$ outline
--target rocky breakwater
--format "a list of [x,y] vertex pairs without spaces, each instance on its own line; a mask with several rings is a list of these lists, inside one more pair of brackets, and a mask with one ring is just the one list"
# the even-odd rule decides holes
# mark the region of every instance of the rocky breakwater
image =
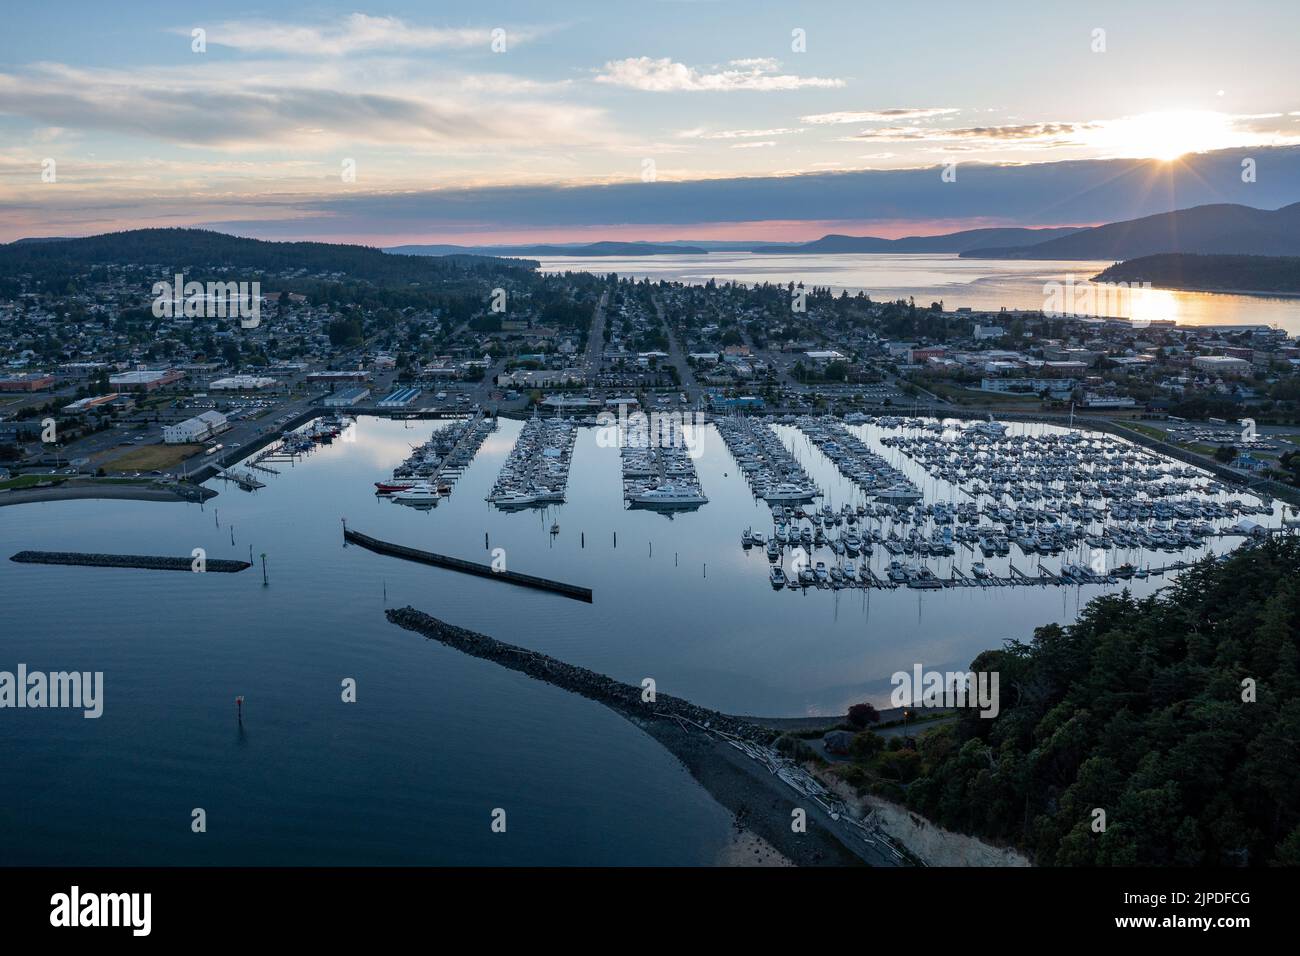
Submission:
[[720,733],[756,742],[767,742],[775,736],[772,731],[722,713],[695,705],[683,699],[656,692],[652,701],[643,701],[644,688],[622,682],[582,667],[569,664],[544,654],[494,639],[486,635],[450,624],[410,607],[385,611],[389,621],[409,630],[415,631],[470,655],[488,660],[604,704],[630,716],[680,718]]
[[[732,813],[737,838],[755,835],[779,853],[781,859],[799,865],[894,865],[882,848],[856,837],[816,799],[794,791],[769,762],[754,759],[756,754],[775,753],[767,746],[780,732],[658,692],[652,700],[644,699],[645,689],[445,622],[410,607],[385,611],[390,622],[475,657],[482,658],[603,704],[628,719],[672,753],[717,802]],[[739,860],[732,856],[728,863],[758,862],[764,851],[749,849]],[[797,830],[792,826],[792,813],[798,809],[807,813],[807,827]]]
[[201,566],[196,565],[196,559],[189,557],[179,557],[63,552],[31,551],[27,550],[13,555],[10,560],[21,563],[146,569],[150,570],[201,571],[231,573],[242,571],[252,566],[248,562],[219,559],[206,559]]

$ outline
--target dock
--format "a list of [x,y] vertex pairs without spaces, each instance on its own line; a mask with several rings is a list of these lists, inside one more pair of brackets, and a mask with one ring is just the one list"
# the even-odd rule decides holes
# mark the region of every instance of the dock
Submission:
[[213,477],[236,483],[242,490],[251,491],[265,487],[264,483],[255,478],[249,473],[234,472],[228,468],[217,473]]
[[378,553],[526,587],[546,591],[587,603],[593,603],[593,593],[591,589],[577,586],[537,576],[506,570],[496,570],[488,565],[386,542],[346,528],[344,532],[345,541]]

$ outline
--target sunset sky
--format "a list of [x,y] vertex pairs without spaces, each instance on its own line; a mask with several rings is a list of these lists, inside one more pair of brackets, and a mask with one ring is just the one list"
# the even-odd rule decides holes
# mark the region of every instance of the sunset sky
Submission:
[[[806,239],[833,232],[898,236],[996,224],[1086,224],[1216,200],[1273,208],[1300,199],[1300,4],[1289,3],[1094,3],[1084,12],[1056,3],[796,3],[756,0],[529,3],[484,1],[470,4],[392,2],[379,7],[261,3],[9,4],[0,45],[0,241],[39,235],[81,235],[146,225],[204,225],[244,235],[374,243],[643,239]],[[1257,161],[1256,182],[1241,182],[1243,158]],[[944,183],[938,170],[956,162],[956,182]],[[206,52],[193,50],[195,28],[205,30]]]

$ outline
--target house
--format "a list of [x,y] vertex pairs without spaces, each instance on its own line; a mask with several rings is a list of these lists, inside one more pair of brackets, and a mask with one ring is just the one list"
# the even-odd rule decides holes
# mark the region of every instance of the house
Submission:
[[848,731],[840,730],[834,730],[823,735],[822,741],[827,752],[832,754],[843,755],[849,754],[854,734]]

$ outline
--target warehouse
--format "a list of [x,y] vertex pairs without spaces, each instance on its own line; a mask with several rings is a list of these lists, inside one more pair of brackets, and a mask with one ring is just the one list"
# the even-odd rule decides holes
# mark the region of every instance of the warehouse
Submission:
[[322,404],[328,407],[349,407],[357,404],[371,394],[369,388],[357,387],[337,391],[325,397]]
[[207,411],[197,416],[175,424],[163,426],[163,441],[168,444],[184,444],[204,441],[229,428],[226,417],[219,412]]

